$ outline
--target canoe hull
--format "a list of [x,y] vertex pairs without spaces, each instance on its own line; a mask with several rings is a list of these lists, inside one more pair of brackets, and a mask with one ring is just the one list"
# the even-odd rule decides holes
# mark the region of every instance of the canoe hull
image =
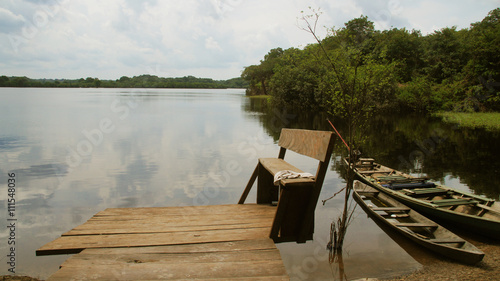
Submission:
[[[451,210],[447,208],[442,208],[420,199],[406,195],[404,193],[385,187],[378,183],[372,181],[370,177],[365,174],[361,173],[358,169],[354,169],[358,177],[361,181],[394,198],[411,208],[424,215],[430,218],[437,220],[441,222],[450,223],[459,227],[479,234],[485,236],[496,239],[500,239],[500,220],[496,220]],[[473,199],[478,200],[487,200],[489,199],[463,193],[466,196],[473,196]],[[498,206],[499,202],[494,202],[496,208]],[[450,188],[446,187],[446,189],[453,190]],[[458,193],[460,191],[453,191]],[[388,168],[383,166],[381,167]]]
[[[470,264],[475,264],[483,259],[484,253],[468,242],[462,239],[450,231],[421,215],[413,209],[408,212],[413,221],[430,225],[434,223],[437,227],[434,233],[438,236],[433,241],[442,240],[449,240],[464,241],[461,247],[453,247],[449,244],[435,243],[429,239],[425,239],[409,231],[397,226],[383,217],[372,208],[367,205],[358,191],[361,190],[367,190],[367,185],[357,181],[353,195],[355,201],[373,218],[416,243],[434,252],[463,263]],[[377,195],[373,196],[378,200],[388,206],[404,209],[409,207],[388,196],[382,192]],[[451,243],[453,245],[457,244]]]

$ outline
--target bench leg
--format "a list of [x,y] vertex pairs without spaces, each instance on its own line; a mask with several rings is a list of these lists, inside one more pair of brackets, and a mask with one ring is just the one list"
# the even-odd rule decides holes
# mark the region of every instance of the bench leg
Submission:
[[[311,240],[312,238],[314,227],[314,212],[310,213],[306,213],[310,199],[312,190],[314,186],[310,184],[297,184],[293,186],[282,187],[278,205],[271,231],[270,236],[276,243],[281,242],[289,242],[294,241],[298,243],[303,243],[307,240]],[[305,230],[302,228],[304,227],[308,228]]]
[[281,226],[282,226],[289,200],[288,201],[289,194],[287,190],[281,189],[280,202],[279,200],[278,205],[272,227],[270,233],[270,238],[274,240],[276,242],[280,242],[279,239]]
[[244,204],[245,201],[256,179],[258,175],[259,165],[258,163],[253,173],[250,178],[244,191],[241,196],[239,201],[238,204]]

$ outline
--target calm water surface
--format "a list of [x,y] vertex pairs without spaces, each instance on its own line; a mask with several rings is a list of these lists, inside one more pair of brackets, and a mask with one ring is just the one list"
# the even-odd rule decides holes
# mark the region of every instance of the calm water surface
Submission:
[[[323,116],[268,108],[260,101],[250,100],[244,96],[244,90],[114,89],[18,89],[2,88],[0,92],[0,200],[4,202],[0,210],[0,221],[7,225],[8,173],[15,173],[16,187],[16,273],[30,275],[44,279],[51,275],[68,256],[35,257],[35,250],[85,221],[101,210],[114,207],[138,207],[229,204],[237,202],[259,157],[275,157],[278,153],[277,138],[282,127],[330,130]],[[473,133],[423,118],[409,118],[390,121],[377,119],[367,131],[370,138],[364,151],[385,164],[415,173],[424,173],[439,181],[467,191],[473,183],[479,189],[471,191],[498,199],[499,189],[481,178],[498,172],[498,156],[493,153],[499,134],[478,132]],[[436,257],[396,237],[392,238],[381,229],[358,208],[349,229],[344,251],[344,268],[347,279],[367,277],[389,277],[410,272]],[[339,265],[329,263],[327,247],[331,221],[336,219],[344,203],[341,195],[317,207],[314,240],[304,244],[286,243],[278,245],[291,280],[332,280],[339,276]],[[328,198],[344,186],[338,165],[343,148],[339,145],[326,178],[320,199]],[[7,274],[8,234],[6,227],[0,231],[1,274]],[[317,163],[291,153],[286,158],[292,163],[306,171],[315,172]],[[477,164],[467,168],[467,157],[473,157]],[[255,191],[249,195],[249,202],[255,202]],[[387,133],[382,140],[379,133]],[[482,165],[488,165],[488,172]]]

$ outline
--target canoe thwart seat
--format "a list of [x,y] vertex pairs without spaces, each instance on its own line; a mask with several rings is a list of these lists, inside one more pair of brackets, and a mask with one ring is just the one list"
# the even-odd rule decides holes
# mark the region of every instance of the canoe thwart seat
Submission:
[[[243,205],[256,179],[257,181],[257,204],[270,204],[274,201],[279,201],[272,227],[270,231],[270,237],[276,242],[287,242],[294,241],[301,243],[312,239],[314,228],[314,213],[333,149],[335,135],[329,131],[319,131],[282,128],[279,141],[280,150],[277,158],[260,158],[250,179],[238,203]],[[278,173],[284,171],[290,171],[294,173],[304,173],[302,170],[284,160],[287,149],[320,161],[316,173],[311,177],[280,178],[274,185],[274,176]]]
[[434,243],[443,244],[454,243],[465,244],[466,241],[461,239],[429,239],[429,241]]
[[392,172],[392,170],[386,170],[388,171],[380,170],[365,170],[359,171],[358,169],[358,173],[363,174],[376,174],[374,173],[381,174],[388,174]]
[[379,194],[379,191],[357,191],[358,193],[359,194],[363,196],[372,197],[373,197]]
[[432,188],[436,186],[435,183],[429,182],[416,182],[398,183],[391,182],[387,184],[382,184],[382,186],[389,188],[393,190],[411,189],[420,188]]
[[500,214],[500,210],[492,208],[490,206],[482,204],[477,204],[477,206],[483,209],[483,210],[498,214]]
[[405,180],[406,178],[407,177],[396,175],[389,175],[387,176],[377,176],[376,179],[380,181],[385,181],[390,182],[388,181]]
[[448,199],[445,199],[429,201],[433,204],[437,205],[437,207],[457,206],[460,205],[477,204],[480,202],[475,200],[474,200],[471,198],[462,198],[454,199],[456,198],[452,198]]
[[437,228],[438,226],[437,224],[433,223],[426,223],[413,222],[409,223],[396,223],[393,225],[400,227],[424,227]]
[[449,194],[449,190],[443,188],[437,187],[433,188],[425,188],[419,189],[421,188],[413,189],[403,189],[404,193],[407,195],[416,197],[421,196],[433,196]]
[[411,209],[407,207],[375,207],[371,209],[375,211],[393,212],[409,212]]
[[390,218],[392,219],[397,218],[395,219],[400,218],[409,218],[410,216],[409,214],[405,213],[389,213],[385,214],[381,214],[382,217],[387,218],[389,219]]

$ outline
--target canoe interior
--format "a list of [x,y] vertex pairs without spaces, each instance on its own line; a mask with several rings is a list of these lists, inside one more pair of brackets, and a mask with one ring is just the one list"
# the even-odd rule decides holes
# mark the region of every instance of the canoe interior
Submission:
[[361,178],[368,182],[375,183],[381,186],[403,195],[411,197],[432,205],[434,208],[438,208],[500,222],[500,203],[495,200],[464,192],[458,191],[430,181],[426,178],[418,178],[402,172],[395,170],[372,161],[369,157],[370,161],[360,160],[356,165],[356,171]]
[[407,231],[426,239],[436,239],[435,231],[438,226],[434,223],[428,223],[424,227],[423,223],[430,221],[421,218],[419,219],[412,215],[413,211],[409,208],[396,203],[390,198],[379,192],[375,192],[369,189],[369,191],[356,190],[367,207],[371,209],[387,221],[393,225],[398,225],[405,228]]
[[387,195],[374,189],[373,187],[357,182],[354,188],[354,195],[356,200],[366,212],[415,242],[433,251],[458,261],[470,264],[474,264],[482,260],[484,253],[468,242],[447,229],[422,215]]

